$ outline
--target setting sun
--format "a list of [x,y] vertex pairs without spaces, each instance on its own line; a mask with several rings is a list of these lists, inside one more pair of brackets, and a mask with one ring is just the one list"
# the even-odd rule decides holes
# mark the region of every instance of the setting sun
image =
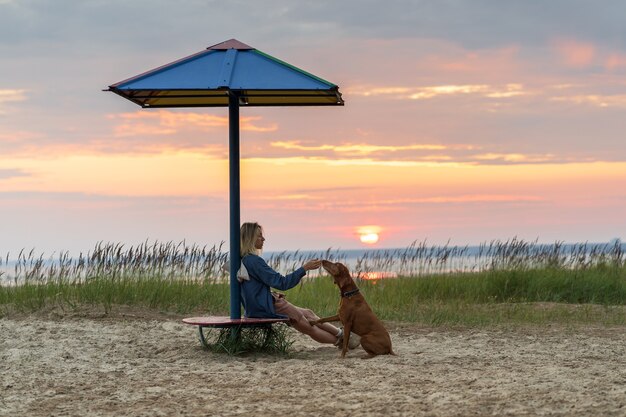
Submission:
[[369,233],[367,234],[362,234],[360,237],[360,241],[365,244],[373,244],[379,241],[379,235],[376,233]]
[[357,229],[358,236],[361,242],[365,244],[371,245],[377,243],[379,240],[379,235],[381,228],[377,226],[362,226]]

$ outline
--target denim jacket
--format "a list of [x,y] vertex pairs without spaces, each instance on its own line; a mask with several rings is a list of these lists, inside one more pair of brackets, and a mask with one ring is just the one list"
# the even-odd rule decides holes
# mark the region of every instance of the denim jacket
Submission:
[[240,284],[241,296],[245,312],[245,317],[266,318],[283,318],[287,316],[276,314],[273,303],[273,299],[270,288],[274,288],[283,291],[291,288],[297,285],[306,274],[305,268],[301,267],[288,275],[284,276],[274,270],[260,257],[254,254],[250,254],[243,257],[242,261],[248,272],[250,279],[244,281]]

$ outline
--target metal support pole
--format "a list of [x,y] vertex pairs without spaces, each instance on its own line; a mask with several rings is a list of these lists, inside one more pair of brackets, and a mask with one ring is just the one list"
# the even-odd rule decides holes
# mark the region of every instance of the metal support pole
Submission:
[[230,187],[229,191],[230,201],[230,319],[241,319],[241,304],[239,283],[237,279],[237,273],[240,267],[240,154],[240,136],[239,113],[239,100],[238,95],[230,90],[229,95],[229,175]]

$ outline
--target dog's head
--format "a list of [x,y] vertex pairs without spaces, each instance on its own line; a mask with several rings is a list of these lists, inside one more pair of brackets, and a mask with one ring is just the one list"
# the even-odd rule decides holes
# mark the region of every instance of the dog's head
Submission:
[[333,277],[334,283],[338,285],[341,288],[352,281],[350,273],[348,269],[344,264],[340,263],[334,263],[323,259],[322,263],[322,267]]

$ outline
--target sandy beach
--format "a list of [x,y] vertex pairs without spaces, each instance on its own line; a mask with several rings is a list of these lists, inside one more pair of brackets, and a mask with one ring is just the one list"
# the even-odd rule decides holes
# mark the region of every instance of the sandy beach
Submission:
[[574,328],[456,329],[426,328],[421,326],[387,323],[398,356],[384,356],[362,361],[363,350],[351,351],[346,359],[340,359],[337,348],[320,345],[295,332],[292,353],[285,357],[256,354],[242,357],[232,357],[203,350],[196,337],[196,328],[180,323],[181,317],[136,310],[103,315],[96,313],[49,314],[26,315],[0,319],[0,416],[231,416],[235,415],[262,416],[361,416],[584,415],[609,416],[626,415],[626,335],[623,328],[578,327]]

